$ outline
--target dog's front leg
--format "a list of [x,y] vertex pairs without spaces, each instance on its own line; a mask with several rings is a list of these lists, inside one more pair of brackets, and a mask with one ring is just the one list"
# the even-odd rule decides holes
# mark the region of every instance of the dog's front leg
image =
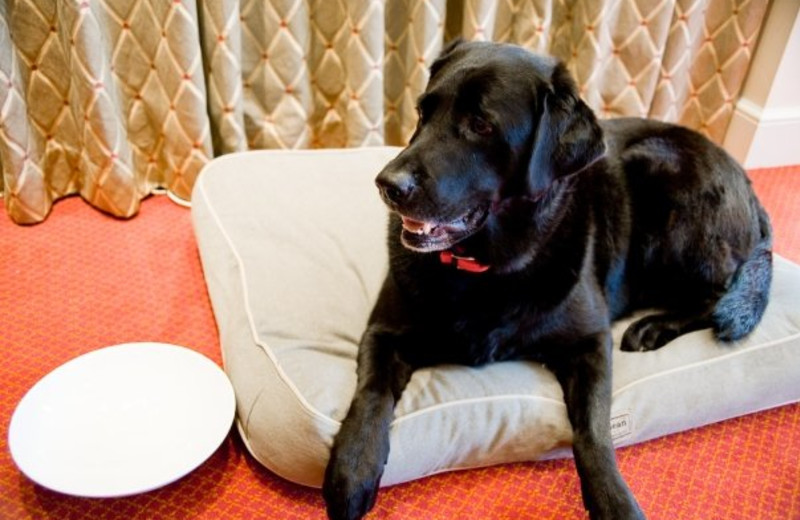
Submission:
[[614,520],[641,519],[646,518],[621,475],[617,466],[610,430],[611,378],[611,338],[609,330],[582,338],[572,345],[563,345],[564,354],[554,362],[553,368],[563,389],[568,414],[573,430],[573,451],[577,470],[580,478],[584,503],[592,519]]
[[382,330],[376,325],[371,325],[364,334],[359,349],[357,374],[358,380],[356,392],[348,412],[334,441],[324,479],[323,492],[329,517],[334,520],[351,520],[363,517],[374,505],[380,481],[389,451],[389,427],[393,417],[394,407],[410,377],[411,369],[409,365],[400,360],[394,347],[396,336]]

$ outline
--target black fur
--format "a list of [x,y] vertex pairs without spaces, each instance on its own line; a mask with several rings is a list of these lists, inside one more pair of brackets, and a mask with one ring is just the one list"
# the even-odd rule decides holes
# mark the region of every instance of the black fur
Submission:
[[[386,166],[375,181],[392,213],[389,232],[390,269],[360,344],[357,393],[333,445],[322,490],[332,519],[360,519],[373,505],[389,449],[388,435],[394,407],[415,368],[443,363],[474,365],[509,359],[536,359],[551,367],[562,387],[574,435],[574,453],[585,505],[593,518],[624,519],[644,516],[618,470],[610,435],[611,350],[610,323],[636,308],[661,307],[666,312],[636,321],[624,335],[623,350],[653,350],[685,332],[711,326],[720,340],[738,340],[756,327],[766,306],[771,276],[770,225],[742,169],[725,152],[697,133],[680,127],[648,120],[622,119],[599,122],[579,97],[564,65],[513,46],[458,42],[449,46],[432,68],[430,82],[420,101],[420,123],[408,147]],[[489,266],[485,273],[466,272],[440,262],[439,254],[445,248]]]

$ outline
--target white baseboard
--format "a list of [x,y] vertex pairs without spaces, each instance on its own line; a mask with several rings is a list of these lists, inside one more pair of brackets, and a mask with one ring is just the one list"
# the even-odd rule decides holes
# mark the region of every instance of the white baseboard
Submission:
[[726,149],[747,168],[761,168],[800,164],[800,107],[772,107],[764,108],[746,98],[741,98],[737,103],[724,143]]

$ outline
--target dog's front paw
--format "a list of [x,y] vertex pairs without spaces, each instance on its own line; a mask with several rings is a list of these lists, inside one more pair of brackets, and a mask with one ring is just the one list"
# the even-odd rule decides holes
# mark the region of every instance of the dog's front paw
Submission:
[[591,520],[646,520],[646,517],[634,496],[623,480],[620,478],[616,479],[616,484],[609,484],[609,488],[595,500],[585,489],[583,494],[584,504],[588,512]]
[[328,517],[332,520],[354,520],[362,518],[375,504],[383,468],[381,464],[370,464],[354,454],[350,457],[339,454],[338,450],[334,449],[325,473],[322,491],[326,504]]

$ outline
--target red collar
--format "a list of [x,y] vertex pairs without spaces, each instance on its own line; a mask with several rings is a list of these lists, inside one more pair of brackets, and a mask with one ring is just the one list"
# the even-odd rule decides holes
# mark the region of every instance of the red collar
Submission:
[[443,265],[453,265],[456,269],[474,273],[482,273],[490,269],[489,265],[479,263],[476,259],[472,257],[458,256],[451,251],[448,250],[440,252],[440,260]]

